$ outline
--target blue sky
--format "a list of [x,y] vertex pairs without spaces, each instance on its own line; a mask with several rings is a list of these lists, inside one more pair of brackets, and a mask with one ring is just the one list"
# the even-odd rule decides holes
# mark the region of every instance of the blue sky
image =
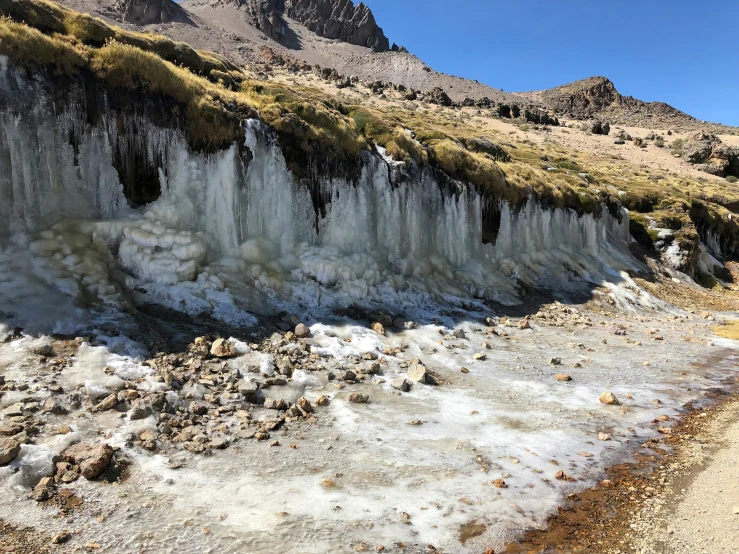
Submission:
[[602,75],[612,79],[620,93],[649,101],[664,101],[700,119],[739,126],[739,0],[619,0],[518,0],[502,2],[494,0],[364,0],[391,41],[405,46],[435,70],[470,78],[507,91],[525,91],[549,88],[594,75]]

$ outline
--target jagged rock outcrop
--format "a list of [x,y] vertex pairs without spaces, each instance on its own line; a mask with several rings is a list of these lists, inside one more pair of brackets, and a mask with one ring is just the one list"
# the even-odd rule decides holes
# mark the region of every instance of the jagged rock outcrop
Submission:
[[561,113],[580,118],[589,118],[599,113],[603,108],[620,101],[621,97],[612,82],[604,77],[593,77],[579,81],[543,92],[542,96],[556,113]]
[[289,17],[305,25],[308,29],[325,38],[343,40],[351,44],[368,47],[380,52],[384,52],[390,50],[390,44],[382,29],[378,26],[370,9],[361,2],[355,6],[352,0],[284,0],[284,14]]
[[165,23],[176,20],[181,13],[181,9],[171,0],[121,0],[118,7],[119,12],[125,21],[139,25],[144,25]]
[[275,40],[279,40],[283,37],[285,26],[282,17],[285,7],[285,0],[237,0],[237,3],[245,8],[250,23],[258,29]]
[[[371,11],[365,4],[361,3],[355,6],[352,0],[234,0],[238,5],[244,7],[250,23],[275,40],[279,40],[284,36],[286,27],[283,17],[288,17],[302,24],[311,31],[322,37],[337,40],[342,40],[348,43],[370,48],[381,53],[390,50],[390,42],[377,24]],[[401,47],[394,45],[394,51],[401,51]]]
[[700,169],[708,173],[722,177],[731,175],[739,176],[739,150],[726,146],[716,135],[699,131],[688,137],[683,147],[683,156],[689,163],[698,165]]
[[590,133],[598,135],[608,135],[610,132],[610,125],[608,122],[597,120],[590,123]]
[[551,115],[547,112],[538,108],[529,107],[524,109],[523,116],[526,121],[537,124],[546,125],[559,126],[559,119]]
[[439,87],[435,87],[430,91],[426,94],[425,99],[430,103],[436,104],[442,106],[448,107],[454,105],[451,99],[448,95],[443,89]]

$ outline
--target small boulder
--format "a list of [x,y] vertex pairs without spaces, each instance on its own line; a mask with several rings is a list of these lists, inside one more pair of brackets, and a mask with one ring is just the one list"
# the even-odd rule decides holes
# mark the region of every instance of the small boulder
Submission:
[[11,438],[0,438],[0,465],[7,464],[16,458],[20,452],[21,447],[21,443]]
[[399,390],[403,392],[408,392],[411,388],[412,384],[409,380],[404,378],[399,377],[391,380],[391,385],[393,389]]
[[53,477],[43,477],[27,497],[38,502],[43,502],[53,497],[56,493],[56,489]]
[[365,394],[359,393],[354,392],[349,395],[349,402],[352,403],[359,403],[363,404],[368,402],[369,398],[369,396]]
[[413,381],[421,383],[427,383],[430,376],[425,366],[419,362],[413,362],[408,369],[407,373],[409,378]]
[[283,399],[278,399],[266,398],[264,402],[264,407],[269,409],[280,410],[286,410],[289,408],[289,404]]
[[385,329],[382,323],[378,322],[379,321],[374,321],[371,325],[372,330],[381,335],[385,335]]
[[604,404],[611,405],[619,405],[620,403],[614,394],[609,391],[605,391],[607,392],[602,393],[600,397],[599,396],[599,401]]
[[49,357],[54,354],[53,349],[51,344],[45,343],[31,348],[32,352],[38,355],[45,357]]
[[297,338],[304,338],[309,336],[310,334],[310,330],[308,326],[302,323],[300,323],[295,327],[294,332],[294,333]]
[[612,435],[607,433],[601,432],[598,435],[598,440],[603,441],[608,441],[612,440]]
[[466,335],[464,330],[460,328],[458,328],[453,331],[452,335],[456,338],[462,340],[466,338]]
[[572,380],[571,376],[567,374],[555,374],[553,377],[555,380],[563,382],[567,382]]
[[301,410],[306,413],[312,413],[314,409],[310,401],[304,397],[302,397],[297,400],[296,405],[300,407]]
[[106,411],[114,408],[118,402],[117,394],[111,394],[106,397],[93,408],[93,411],[97,412]]
[[212,345],[210,351],[211,356],[219,358],[229,358],[234,356],[235,352],[234,345],[225,339],[219,337]]
[[319,406],[327,406],[330,404],[330,400],[328,396],[322,395],[316,399],[316,405]]
[[101,475],[111,460],[114,452],[113,448],[107,444],[93,445],[85,443],[77,443],[67,448],[61,455],[63,461],[78,465],[82,476],[89,480],[95,479]]
[[189,345],[188,349],[191,354],[202,358],[207,356],[210,350],[210,343],[206,337],[201,336],[194,339],[193,343]]
[[68,410],[56,400],[52,398],[47,398],[43,405],[43,412],[50,413],[56,415],[64,415],[68,413]]

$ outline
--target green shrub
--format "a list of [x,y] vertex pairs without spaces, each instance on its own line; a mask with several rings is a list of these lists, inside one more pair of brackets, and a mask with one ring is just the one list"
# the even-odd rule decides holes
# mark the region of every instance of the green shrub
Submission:
[[726,177],[726,181],[730,183],[736,183],[738,180],[739,182],[739,178],[733,175],[730,175]]

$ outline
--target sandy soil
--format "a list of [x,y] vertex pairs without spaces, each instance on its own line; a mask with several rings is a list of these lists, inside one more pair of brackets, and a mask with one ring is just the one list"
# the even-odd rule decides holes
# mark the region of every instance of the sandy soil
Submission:
[[700,439],[684,455],[689,465],[687,469],[673,478],[671,486],[646,509],[634,517],[633,525],[637,532],[633,540],[633,550],[642,554],[671,554],[726,553],[739,551],[739,402],[732,402],[720,411]]

